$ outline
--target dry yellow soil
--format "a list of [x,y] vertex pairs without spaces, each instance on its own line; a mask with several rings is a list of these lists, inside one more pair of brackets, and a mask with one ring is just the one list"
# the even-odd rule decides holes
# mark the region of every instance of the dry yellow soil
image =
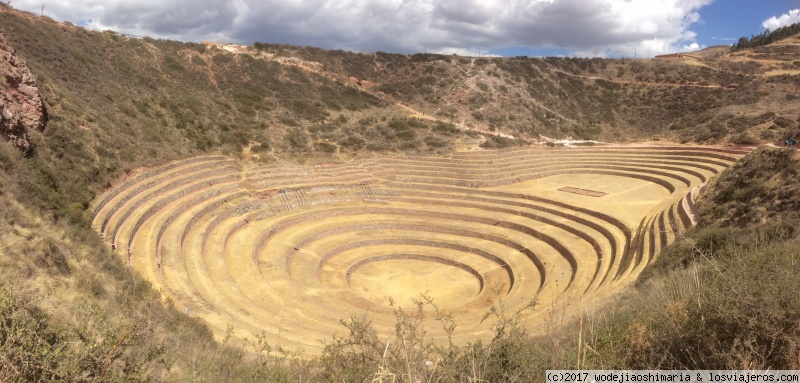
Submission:
[[[377,156],[344,164],[309,167],[289,163],[254,167],[221,156],[195,157],[132,174],[97,199],[93,206],[94,226],[123,259],[187,313],[205,319],[220,337],[231,325],[236,338],[249,338],[264,332],[271,344],[313,355],[321,352],[323,340],[344,332],[339,320],[355,315],[367,315],[383,338],[393,334],[397,306],[409,309],[419,294],[427,294],[441,310],[452,313],[458,325],[454,341],[463,342],[489,337],[491,323],[480,320],[499,301],[511,312],[535,302],[524,318],[534,332],[557,313],[566,319],[618,290],[636,277],[679,232],[692,224],[696,188],[745,155],[743,149],[662,144],[579,148],[527,148],[497,151],[459,152],[445,158],[416,156]],[[444,339],[444,331],[428,325],[428,339]]]

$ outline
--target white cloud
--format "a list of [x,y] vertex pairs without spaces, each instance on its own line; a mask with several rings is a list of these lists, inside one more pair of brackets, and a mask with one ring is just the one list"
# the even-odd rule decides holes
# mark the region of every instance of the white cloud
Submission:
[[800,9],[791,10],[787,13],[777,17],[773,16],[763,22],[762,26],[766,29],[774,30],[778,28],[796,23],[800,23]]
[[[538,48],[558,47],[593,54],[633,55],[634,51],[656,54],[678,50],[695,42],[695,34],[688,28],[701,19],[698,10],[713,0],[357,0],[136,0],[63,0],[46,2],[45,14],[59,20],[79,21],[90,20],[93,27],[115,29],[119,32],[195,41],[214,39],[250,44],[255,41],[321,46],[325,48],[363,51],[418,52],[427,48],[428,52],[465,51],[516,46],[528,46]],[[14,0],[12,6],[38,12],[42,0]]]
[[693,44],[685,45],[683,47],[683,51],[689,52],[691,51],[695,51],[701,49],[701,47],[700,45],[696,43],[691,43]]
[[[123,1],[118,0],[63,0],[44,2],[44,15],[97,29],[111,29],[125,33],[186,40],[191,40],[229,30],[238,14],[233,2],[222,2],[211,0],[172,0],[168,1],[152,0]],[[39,13],[43,2],[39,0],[18,0],[11,3],[13,7]]]
[[429,51],[429,53],[436,53],[446,55],[455,55],[467,57],[501,57],[501,56],[493,54],[488,53],[487,49],[477,48],[469,48],[449,47],[445,47],[434,51]]

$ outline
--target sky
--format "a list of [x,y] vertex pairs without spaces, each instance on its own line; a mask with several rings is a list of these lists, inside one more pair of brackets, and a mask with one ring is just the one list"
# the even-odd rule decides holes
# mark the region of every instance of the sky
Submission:
[[421,52],[475,56],[493,55],[508,56],[647,57],[659,54],[694,50],[715,45],[730,45],[743,36],[749,36],[800,21],[800,0],[135,0],[3,0],[16,8],[94,29],[108,29],[127,34],[198,42],[211,41],[249,45],[255,42],[305,45],[361,52],[417,53]]

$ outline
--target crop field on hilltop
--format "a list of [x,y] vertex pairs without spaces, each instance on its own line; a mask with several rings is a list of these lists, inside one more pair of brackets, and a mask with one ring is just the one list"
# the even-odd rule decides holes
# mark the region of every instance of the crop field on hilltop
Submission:
[[[235,336],[248,337],[265,332],[271,344],[311,354],[321,353],[322,341],[341,331],[340,319],[366,314],[380,333],[391,333],[396,323],[394,309],[411,306],[424,295],[440,310],[450,314],[459,326],[452,339],[459,342],[490,337],[491,329],[481,318],[499,301],[508,310],[524,312],[523,319],[534,332],[555,311],[570,316],[631,280],[681,231],[694,223],[693,203],[701,186],[747,152],[739,149],[684,146],[611,146],[576,149],[524,149],[456,153],[448,157],[378,156],[345,164],[313,167],[284,164],[252,167],[223,156],[195,157],[143,171],[122,181],[94,202],[94,226],[125,261],[173,300],[178,309],[206,319],[221,337],[230,326]],[[445,341],[447,333],[434,327],[427,336]],[[432,304],[426,314],[435,315]]]

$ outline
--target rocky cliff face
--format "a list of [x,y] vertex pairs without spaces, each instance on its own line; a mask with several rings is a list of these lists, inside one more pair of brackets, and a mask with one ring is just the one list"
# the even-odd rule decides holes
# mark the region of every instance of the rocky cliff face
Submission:
[[41,97],[37,83],[23,60],[17,56],[15,51],[8,43],[4,35],[0,32],[0,135],[27,155],[33,154],[33,146],[28,134],[29,129],[34,129],[40,131],[44,130],[48,118],[46,109]]

